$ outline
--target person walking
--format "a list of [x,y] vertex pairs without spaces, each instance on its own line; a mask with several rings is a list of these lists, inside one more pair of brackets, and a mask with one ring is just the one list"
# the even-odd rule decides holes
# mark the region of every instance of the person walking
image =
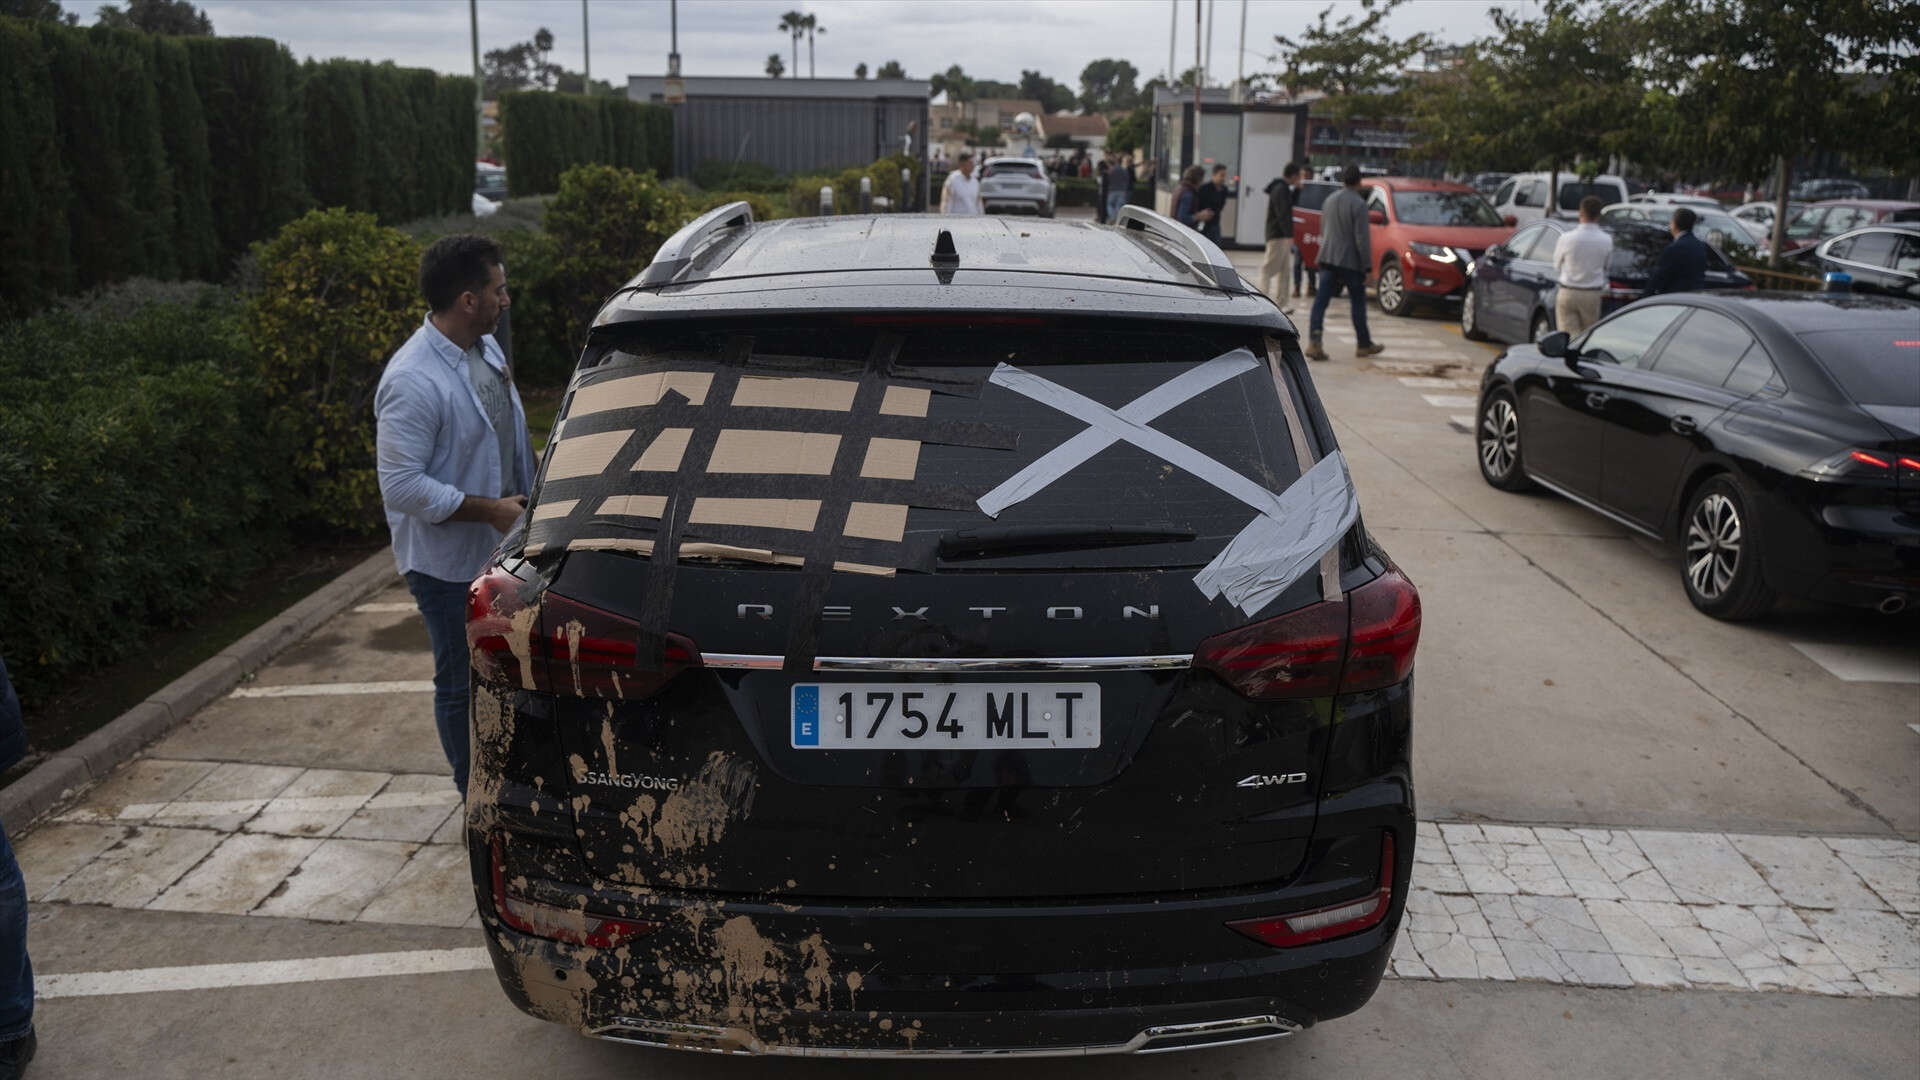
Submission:
[[1290,162],[1283,167],[1282,175],[1269,183],[1265,190],[1268,200],[1265,228],[1265,251],[1261,269],[1261,289],[1286,313],[1291,314],[1293,309],[1288,300],[1289,279],[1293,277],[1293,228],[1292,221],[1293,197],[1298,187],[1301,169],[1297,162]]
[[1706,283],[1705,275],[1709,262],[1708,246],[1691,232],[1698,219],[1697,214],[1691,209],[1683,206],[1675,209],[1671,217],[1669,231],[1673,238],[1658,256],[1644,295],[1700,290]]
[[1129,202],[1135,181],[1130,155],[1122,154],[1112,169],[1107,173],[1103,192],[1107,222],[1117,221],[1121,209]]
[[1200,216],[1199,190],[1205,175],[1204,171],[1198,164],[1187,168],[1182,174],[1172,202],[1173,216],[1175,220],[1199,233],[1205,219]]
[[1579,226],[1561,234],[1554,249],[1553,260],[1557,282],[1554,316],[1556,328],[1576,337],[1598,321],[1607,279],[1607,268],[1613,249],[1612,237],[1596,224],[1604,203],[1598,196],[1588,195],[1579,204]]
[[465,795],[469,765],[466,594],[471,581],[485,569],[493,550],[523,515],[535,468],[523,407],[494,332],[510,302],[500,247],[486,236],[460,235],[437,240],[422,256],[418,282],[430,309],[422,324],[388,361],[375,393],[377,472],[396,563],[427,625],[434,656],[434,710],[439,737],[457,788]]
[[[37,1038],[33,1024],[34,1002],[33,974],[27,950],[27,897],[23,876],[5,831],[0,826],[0,1080],[18,1080],[37,1051]],[[21,708],[3,661],[0,657],[0,774],[25,757],[27,743]]]
[[942,189],[941,204],[941,213],[952,215],[979,215],[983,213],[980,198],[980,183],[973,175],[974,163],[972,152],[962,151],[956,160],[956,167],[949,172]]
[[1356,338],[1356,358],[1380,354],[1384,348],[1371,341],[1366,320],[1366,274],[1371,265],[1370,224],[1365,198],[1360,192],[1361,173],[1357,166],[1349,163],[1340,175],[1343,188],[1328,197],[1322,207],[1321,242],[1318,255],[1319,279],[1317,292],[1310,312],[1308,358],[1321,361],[1329,359],[1321,341],[1325,312],[1331,298],[1344,289],[1350,298],[1351,316]]
[[1201,234],[1217,244],[1221,239],[1221,219],[1231,191],[1227,179],[1227,169],[1225,165],[1217,164],[1212,167],[1209,181],[1199,188],[1199,210],[1195,217],[1201,221]]

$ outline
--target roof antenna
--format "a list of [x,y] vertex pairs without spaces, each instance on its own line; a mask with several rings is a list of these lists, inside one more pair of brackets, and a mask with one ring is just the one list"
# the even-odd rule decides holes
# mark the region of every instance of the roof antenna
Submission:
[[936,267],[948,268],[957,267],[960,260],[950,231],[942,229],[938,234],[930,260],[931,264]]

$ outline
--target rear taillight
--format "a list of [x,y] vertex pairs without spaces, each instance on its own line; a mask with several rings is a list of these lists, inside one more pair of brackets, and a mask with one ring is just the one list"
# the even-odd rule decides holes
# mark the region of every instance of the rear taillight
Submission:
[[660,923],[636,919],[608,917],[531,900],[509,893],[504,875],[501,838],[496,834],[490,841],[491,876],[496,915],[509,927],[519,932],[570,944],[601,948],[612,948],[660,929]]
[[1393,568],[1337,601],[1317,603],[1287,614],[1220,634],[1202,641],[1193,658],[1194,667],[1212,672],[1246,697],[1262,700],[1309,698],[1384,688],[1404,680],[1411,671],[1420,628],[1420,599],[1410,580]]
[[1802,475],[1824,480],[1838,479],[1896,481],[1903,473],[1910,481],[1916,470],[1920,470],[1920,459],[1893,451],[1876,449],[1868,450],[1853,448],[1833,455],[1802,470]]
[[1636,299],[1643,295],[1643,289],[1625,281],[1614,279],[1608,281],[1604,296],[1610,299],[1623,300],[1631,300]]
[[639,625],[634,621],[549,591],[541,595],[535,587],[496,567],[476,580],[469,592],[468,637],[473,667],[483,679],[549,692],[620,700],[643,699],[657,692],[684,670],[701,664],[695,644],[680,634],[667,634],[657,648],[647,648]]
[[1343,937],[1369,929],[1383,920],[1391,905],[1394,874],[1394,845],[1392,832],[1383,832],[1382,837],[1382,856],[1378,886],[1371,894],[1359,899],[1295,914],[1235,921],[1227,923],[1230,928],[1261,943],[1276,947],[1296,947]]

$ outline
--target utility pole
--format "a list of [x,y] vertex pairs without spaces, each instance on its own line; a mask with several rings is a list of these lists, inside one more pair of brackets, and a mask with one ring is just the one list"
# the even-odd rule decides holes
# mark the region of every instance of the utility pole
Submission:
[[1214,14],[1215,0],[1206,0],[1207,9],[1205,59],[1201,74],[1201,81],[1204,85],[1211,70],[1212,49],[1214,37]]
[[668,75],[675,77],[680,76],[680,56],[677,50],[677,0],[670,0],[670,51],[668,61]]
[[1244,64],[1245,44],[1248,4],[1248,0],[1241,0],[1241,12],[1239,32],[1239,40],[1237,54],[1238,60],[1235,86],[1236,90],[1235,99],[1240,100],[1245,100],[1245,85]]
[[1171,0],[1169,47],[1169,59],[1167,67],[1167,86],[1170,91],[1174,90],[1177,82],[1177,73],[1175,68],[1178,19],[1178,0]]
[[1189,161],[1189,165],[1199,164],[1201,159],[1202,103],[1201,94],[1203,69],[1202,64],[1202,35],[1203,29],[1202,0],[1194,0],[1195,26],[1195,75],[1193,91],[1194,95],[1194,111],[1191,135],[1192,155]]
[[583,90],[591,94],[591,57],[588,14],[588,0],[581,0],[583,47]]
[[483,156],[485,152],[484,137],[484,81],[481,68],[477,16],[477,0],[469,0],[473,74],[475,85],[474,107],[476,139],[475,157]]

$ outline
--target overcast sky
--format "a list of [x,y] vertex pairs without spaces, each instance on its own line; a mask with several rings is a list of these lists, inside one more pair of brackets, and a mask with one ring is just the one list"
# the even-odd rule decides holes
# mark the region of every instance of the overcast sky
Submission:
[[[1022,69],[1034,69],[1075,88],[1083,65],[1101,57],[1125,57],[1141,70],[1141,81],[1166,70],[1172,0],[813,0],[679,0],[679,44],[683,75],[763,75],[768,54],[777,51],[792,64],[791,42],[776,28],[782,13],[793,8],[815,14],[826,31],[814,40],[818,75],[848,77],[860,61],[874,69],[895,58],[917,79],[959,62],[969,75],[1017,82]],[[220,35],[261,35],[283,41],[300,58],[350,57],[467,74],[472,69],[467,0],[198,0]],[[664,72],[669,32],[669,0],[589,0],[593,76],[619,84],[629,75]],[[478,0],[481,51],[528,39],[542,25],[554,33],[553,61],[576,71],[583,65],[580,0]],[[1488,13],[1494,6],[1531,7],[1525,0],[1416,0],[1391,16],[1395,34],[1426,32],[1453,44],[1491,32]],[[1311,22],[1327,0],[1252,0],[1247,6],[1247,71],[1270,69],[1274,34],[1294,32]],[[1241,0],[1213,0],[1212,76],[1223,83],[1234,78]],[[1193,66],[1193,0],[1180,0],[1176,68]],[[66,0],[68,10],[92,12],[94,0]],[[1338,11],[1360,11],[1358,0],[1335,0]],[[800,74],[806,73],[807,49],[800,42]]]

